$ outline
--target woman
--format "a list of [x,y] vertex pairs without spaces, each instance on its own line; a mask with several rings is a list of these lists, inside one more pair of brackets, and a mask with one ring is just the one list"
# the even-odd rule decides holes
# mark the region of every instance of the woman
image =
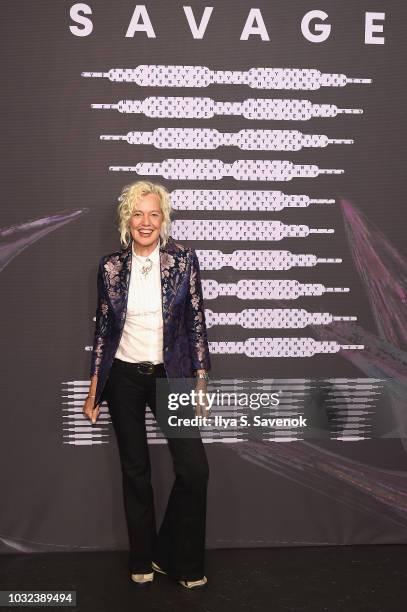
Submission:
[[[139,586],[151,585],[155,572],[166,573],[186,588],[200,588],[207,584],[204,568],[206,498],[209,473],[207,458],[198,427],[193,436],[171,436],[164,420],[167,404],[163,407],[157,399],[159,387],[168,393],[171,379],[191,379],[196,376],[196,390],[205,393],[210,361],[198,259],[194,250],[174,241],[169,234],[171,206],[168,193],[163,186],[144,181],[139,181],[123,188],[118,209],[120,237],[123,249],[100,258],[97,283],[98,293],[95,331],[90,372],[91,381],[83,412],[94,424],[99,414],[101,402],[106,399],[117,439],[122,470],[124,503],[130,543],[129,563],[132,581]],[[146,402],[164,432],[173,459],[175,479],[161,527],[157,536],[145,419]],[[207,416],[207,403],[205,399],[196,406],[194,415]]]

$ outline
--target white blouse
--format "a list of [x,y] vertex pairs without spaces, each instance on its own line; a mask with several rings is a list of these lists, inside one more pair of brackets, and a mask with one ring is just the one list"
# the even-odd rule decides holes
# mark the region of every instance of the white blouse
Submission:
[[[135,254],[133,241],[132,248],[132,260],[126,316],[121,339],[115,355],[119,359],[130,362],[149,361],[155,364],[163,362],[163,336],[162,295],[159,250],[159,240],[155,248],[149,256],[140,256]],[[142,275],[142,268],[149,265],[148,258],[152,263],[152,268],[146,275]]]

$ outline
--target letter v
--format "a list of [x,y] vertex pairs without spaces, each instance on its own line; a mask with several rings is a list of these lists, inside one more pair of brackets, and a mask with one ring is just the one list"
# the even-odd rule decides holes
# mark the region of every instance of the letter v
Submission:
[[214,7],[205,7],[201,21],[198,28],[191,6],[184,6],[183,8],[192,34],[194,39],[202,39],[206,31],[207,26],[212,12]]

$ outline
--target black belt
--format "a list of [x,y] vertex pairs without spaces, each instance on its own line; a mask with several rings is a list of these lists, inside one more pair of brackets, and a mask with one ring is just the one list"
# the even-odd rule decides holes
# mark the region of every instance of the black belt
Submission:
[[150,375],[154,374],[157,370],[161,370],[164,366],[164,363],[154,364],[148,361],[138,362],[129,362],[121,360],[117,358],[114,358],[114,361],[116,361],[131,367],[135,368],[139,373],[143,374]]

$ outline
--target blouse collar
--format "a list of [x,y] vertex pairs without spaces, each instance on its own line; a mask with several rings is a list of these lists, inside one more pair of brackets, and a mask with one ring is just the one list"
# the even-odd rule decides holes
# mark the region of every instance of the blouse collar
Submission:
[[132,253],[133,257],[139,258],[140,260],[144,260],[148,258],[152,260],[154,263],[159,261],[159,256],[160,238],[157,242],[156,246],[152,252],[147,256],[143,256],[137,255],[134,251],[134,240],[132,240]]

